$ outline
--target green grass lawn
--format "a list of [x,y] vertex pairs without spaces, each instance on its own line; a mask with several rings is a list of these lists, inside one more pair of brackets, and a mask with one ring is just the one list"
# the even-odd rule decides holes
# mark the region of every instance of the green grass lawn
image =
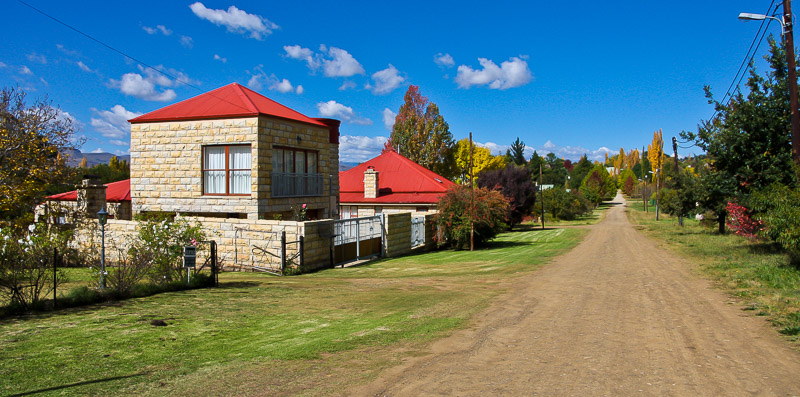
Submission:
[[[125,301],[0,320],[0,395],[40,391],[58,395],[177,394],[181,395],[236,394],[328,394],[348,384],[369,381],[380,369],[399,363],[403,356],[419,354],[427,342],[466,325],[468,319],[506,289],[506,281],[533,270],[577,244],[587,231],[582,229],[535,229],[523,226],[523,230],[502,234],[486,248],[474,251],[439,251],[371,262],[365,265],[284,278],[252,273],[222,273],[219,288],[167,293]],[[164,320],[168,326],[151,326],[151,320]]]
[[708,229],[692,218],[684,221],[684,227],[679,227],[677,218],[661,215],[660,221],[655,221],[654,207],[650,207],[650,213],[643,212],[641,201],[628,201],[628,217],[634,225],[640,225],[644,232],[662,242],[667,247],[698,264],[701,272],[715,280],[723,288],[738,298],[745,310],[754,310],[756,315],[767,316],[780,332],[796,343],[800,338],[800,270],[788,264],[788,258],[777,245],[762,241],[751,241],[731,233],[723,235],[716,234],[716,223]]

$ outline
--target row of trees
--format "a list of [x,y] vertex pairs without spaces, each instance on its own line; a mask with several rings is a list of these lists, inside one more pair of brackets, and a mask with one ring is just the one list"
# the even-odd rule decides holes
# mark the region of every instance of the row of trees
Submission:
[[[800,198],[797,167],[791,159],[791,132],[788,69],[784,49],[771,36],[769,40],[770,52],[765,58],[770,69],[762,76],[751,63],[746,93],[737,90],[728,103],[715,100],[709,87],[705,87],[706,97],[716,110],[716,116],[700,124],[696,131],[683,131],[680,135],[682,140],[693,143],[706,152],[705,156],[689,157],[676,162],[679,167],[671,166],[674,161],[666,161],[660,168],[664,169],[661,205],[663,212],[686,217],[700,212],[716,221],[718,233],[724,233],[728,227],[738,234],[753,238],[762,238],[778,242],[786,249],[795,264],[800,264],[800,212],[796,209]],[[665,158],[652,149],[648,156],[652,164]]]

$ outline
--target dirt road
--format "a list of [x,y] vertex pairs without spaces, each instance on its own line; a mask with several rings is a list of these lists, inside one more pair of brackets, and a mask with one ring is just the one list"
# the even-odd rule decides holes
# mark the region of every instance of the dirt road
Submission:
[[688,271],[688,265],[634,230],[624,215],[624,200],[619,195],[604,221],[594,227],[583,243],[542,269],[515,282],[512,293],[502,297],[476,317],[469,328],[432,344],[430,354],[413,359],[387,371],[371,384],[351,392],[358,395],[497,395],[604,395],[613,396],[636,395],[721,396],[754,395],[800,395],[800,355],[789,347],[763,319],[747,315],[725,295]]

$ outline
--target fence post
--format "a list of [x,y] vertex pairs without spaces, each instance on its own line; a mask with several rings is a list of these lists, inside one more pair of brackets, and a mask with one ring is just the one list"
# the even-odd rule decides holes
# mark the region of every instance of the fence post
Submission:
[[360,261],[360,231],[359,218],[356,218],[356,259]]
[[286,234],[285,230],[281,232],[281,254],[280,258],[281,264],[281,271],[282,273],[284,269],[286,264]]
[[55,308],[57,305],[57,269],[58,253],[58,249],[54,247],[53,266],[53,277],[54,275],[53,282],[53,307]]
[[216,242],[211,240],[210,246],[210,250],[212,270],[212,285],[217,288],[218,285],[218,276],[217,261]]
[[303,269],[304,263],[304,236],[300,235],[302,236],[299,236],[299,263],[300,269]]

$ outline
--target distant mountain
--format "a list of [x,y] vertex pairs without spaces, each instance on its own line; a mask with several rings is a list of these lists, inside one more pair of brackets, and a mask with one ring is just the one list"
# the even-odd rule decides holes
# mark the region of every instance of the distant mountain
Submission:
[[343,172],[348,170],[356,166],[361,163],[355,162],[339,162],[339,172]]
[[[87,161],[87,166],[90,167],[100,164],[108,164],[111,158],[116,155],[109,153],[84,153],[79,150],[74,149],[70,155],[68,165],[75,167],[79,165],[83,157],[86,157]],[[118,159],[130,162],[130,155],[117,155]]]

